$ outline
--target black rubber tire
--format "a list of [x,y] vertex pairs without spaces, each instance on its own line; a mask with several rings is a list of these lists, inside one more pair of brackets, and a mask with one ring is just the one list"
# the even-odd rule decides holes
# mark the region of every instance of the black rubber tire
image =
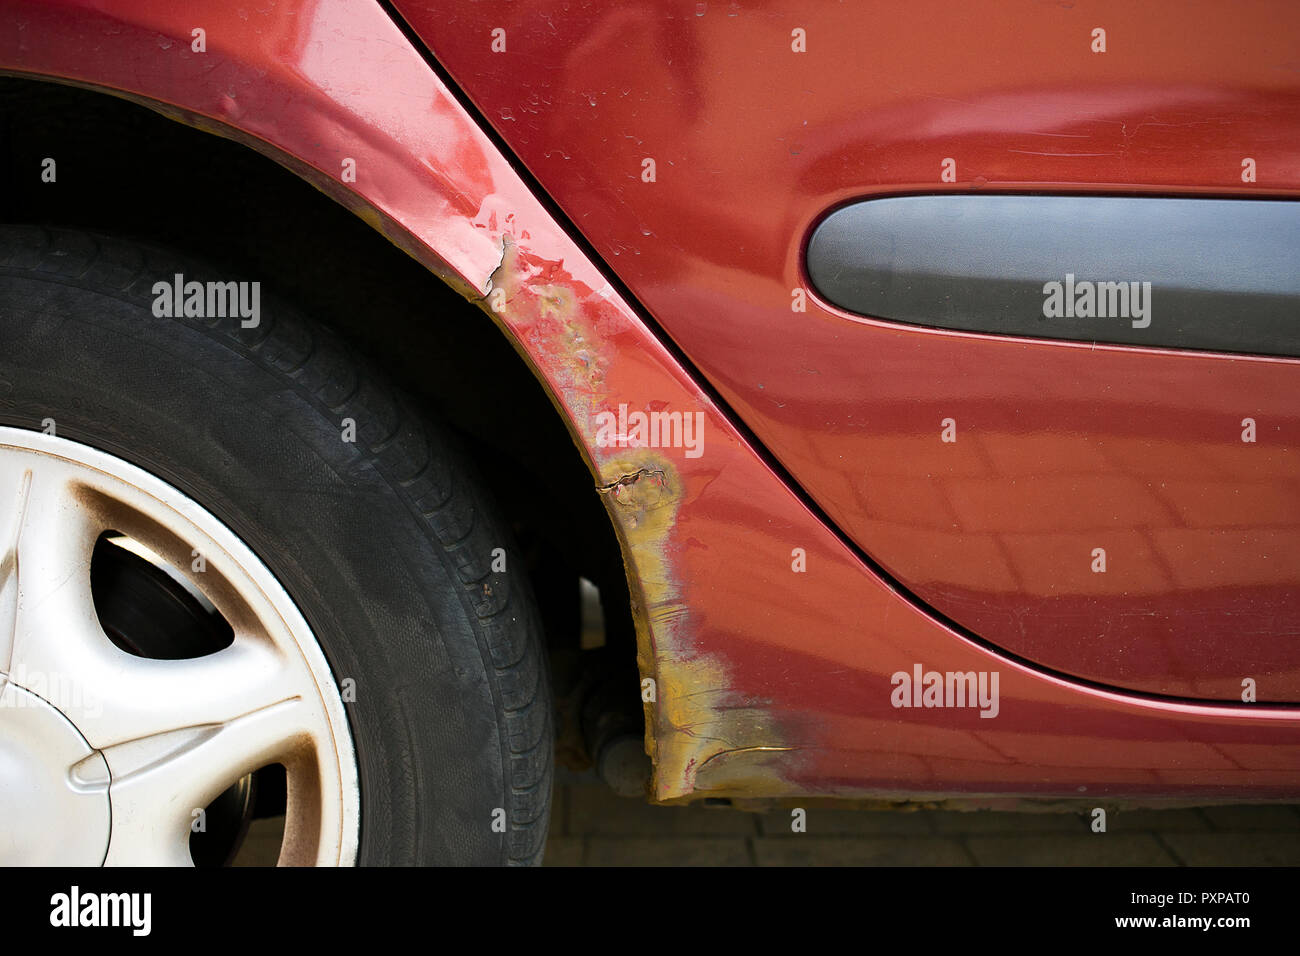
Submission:
[[[58,434],[126,459],[180,489],[225,522],[261,557],[305,614],[337,678],[354,678],[357,700],[346,704],[358,760],[362,810],[359,862],[368,865],[540,863],[552,796],[553,708],[538,617],[506,529],[490,509],[450,436],[419,415],[333,337],[262,292],[259,326],[244,330],[239,319],[159,318],[153,314],[153,284],[181,272],[187,280],[239,280],[150,247],[74,231],[0,225],[0,424],[40,430],[42,419],[54,418]],[[506,572],[491,571],[495,548],[506,549]],[[343,441],[343,419],[355,420],[356,442]],[[505,809],[505,833],[492,824],[498,810]]]

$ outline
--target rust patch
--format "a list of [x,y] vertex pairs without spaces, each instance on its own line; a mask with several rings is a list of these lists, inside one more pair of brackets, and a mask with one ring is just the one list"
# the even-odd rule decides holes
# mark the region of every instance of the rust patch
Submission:
[[604,380],[598,359],[597,339],[583,315],[584,296],[571,276],[560,265],[525,251],[510,233],[501,234],[502,258],[485,282],[484,290],[475,296],[476,302],[505,329],[538,378],[553,391],[553,403],[576,432],[577,443],[595,472],[589,449],[595,446],[591,415],[592,406],[603,394]]
[[656,701],[645,701],[645,746],[655,768],[651,798],[658,803],[679,803],[707,797],[732,795],[754,797],[785,795],[793,789],[777,773],[779,756],[796,748],[785,745],[762,701],[744,701],[734,689],[725,659],[702,651],[690,625],[690,609],[682,603],[673,567],[672,532],[683,491],[679,474],[662,456],[645,448],[622,453],[606,461],[599,490],[619,532],[633,601],[641,677],[654,679]]
[[633,451],[611,458],[603,467],[598,488],[619,538],[628,582],[637,641],[637,664],[642,680],[654,680],[654,701],[642,700],[645,722],[645,750],[655,767],[651,790],[658,797],[667,785],[665,770],[677,764],[671,757],[673,734],[660,732],[659,717],[671,683],[669,675],[663,672],[662,645],[670,641],[664,622],[684,615],[687,609],[678,602],[679,589],[672,575],[668,544],[680,496],[679,478],[669,464],[652,454]]
[[[502,259],[486,280],[480,302],[520,343],[520,352],[545,370],[556,404],[574,429],[576,442],[591,464],[601,496],[620,542],[637,638],[637,660],[640,676],[654,680],[655,700],[644,702],[646,751],[653,763],[652,799],[658,802],[677,802],[733,792],[757,796],[791,791],[770,766],[784,746],[761,702],[739,701],[725,660],[701,650],[675,569],[675,526],[678,509],[687,492],[684,478],[665,450],[648,448],[601,449],[595,439],[594,414],[611,406],[601,360],[612,346],[598,330],[616,306],[573,279],[555,263],[533,255],[510,233],[501,234]],[[635,404],[638,396],[619,394],[617,400]]]

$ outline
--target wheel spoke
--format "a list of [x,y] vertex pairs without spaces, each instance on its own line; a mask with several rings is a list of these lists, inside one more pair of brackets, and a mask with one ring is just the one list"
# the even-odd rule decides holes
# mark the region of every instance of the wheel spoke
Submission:
[[111,774],[110,797],[112,828],[107,863],[111,865],[189,865],[188,837],[195,814],[240,777],[278,759],[302,743],[313,740],[310,708],[292,686],[292,676],[275,650],[249,637],[238,637],[232,645],[210,656],[178,661],[147,660],[123,655],[126,660],[109,674],[98,675],[88,687],[106,692],[103,700],[91,695],[79,724],[87,739],[103,753]]
[[0,455],[0,676],[7,674],[10,668],[17,611],[17,545],[25,510],[31,475],[26,468],[19,467],[15,456]]
[[188,839],[198,812],[242,776],[282,756],[291,741],[310,738],[310,710],[302,700],[294,699],[277,703],[222,724],[166,732],[120,744],[102,751],[114,775],[109,791],[112,825],[106,865],[190,865]]
[[106,751],[121,744],[190,729],[225,724],[302,694],[277,651],[249,638],[238,638],[231,646],[205,657],[174,661],[143,659],[119,651],[108,666],[82,670],[82,698],[71,712],[77,725],[92,747]]
[[0,611],[11,613],[11,642],[8,661],[10,678],[43,698],[52,687],[75,688],[78,674],[88,659],[108,660],[116,650],[100,629],[91,590],[90,569],[95,542],[103,527],[102,519],[80,498],[68,468],[54,458],[27,467],[8,471],[3,487],[13,508],[0,565],[5,577],[0,589]]

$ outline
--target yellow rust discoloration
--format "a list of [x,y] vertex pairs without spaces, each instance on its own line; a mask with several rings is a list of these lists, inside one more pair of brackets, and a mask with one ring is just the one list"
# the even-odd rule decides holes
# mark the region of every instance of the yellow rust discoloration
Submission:
[[538,300],[540,316],[544,318],[556,318],[562,321],[576,312],[576,299],[571,289],[558,285],[544,285],[533,290]]
[[[780,744],[762,707],[737,707],[726,662],[701,651],[675,570],[674,537],[677,513],[686,491],[680,472],[666,451],[646,447],[601,451],[595,439],[595,413],[618,403],[608,394],[600,358],[610,348],[584,318],[583,306],[609,307],[599,296],[578,297],[573,288],[559,282],[547,263],[534,261],[510,235],[502,235],[502,258],[477,300],[509,333],[531,365],[544,356],[553,401],[570,423],[576,442],[589,463],[620,542],[631,599],[640,676],[654,680],[655,700],[645,702],[645,746],[655,768],[652,797],[658,802],[681,802],[716,794],[715,789],[758,796],[771,791],[790,792],[766,766]],[[772,782],[756,791],[749,787],[756,779]]]
[[665,640],[665,622],[685,615],[687,609],[678,602],[678,589],[671,572],[668,543],[681,493],[679,477],[665,460],[646,451],[632,450],[603,462],[599,489],[620,540],[631,601],[637,641],[637,663],[641,678],[654,680],[654,700],[643,700],[645,723],[645,748],[654,765],[653,793],[658,797],[666,788],[665,771],[679,765],[667,752],[673,746],[675,736],[658,732],[659,715],[672,683],[668,674],[661,673],[660,647],[656,644]]
[[642,449],[620,453],[603,463],[600,490],[620,536],[631,593],[638,640],[638,664],[642,679],[653,678],[656,700],[645,702],[646,748],[655,768],[651,797],[657,803],[678,803],[709,796],[776,796],[792,791],[776,770],[780,754],[795,749],[784,745],[770,716],[758,701],[739,701],[726,663],[720,656],[702,651],[692,625],[690,609],[682,603],[672,555],[673,529],[683,490],[677,470],[658,452]]
[[598,473],[589,450],[595,446],[591,411],[603,396],[603,378],[597,356],[598,339],[583,315],[583,301],[573,287],[561,281],[570,277],[555,264],[529,255],[509,233],[501,235],[502,257],[475,298],[504,330],[552,395],[552,401],[574,430],[577,442],[594,474]]
[[727,661],[699,647],[697,625],[683,599],[676,567],[676,518],[687,487],[668,450],[643,448],[601,450],[595,440],[595,414],[630,398],[608,394],[601,359],[613,346],[597,333],[587,314],[612,306],[585,287],[565,283],[566,273],[526,251],[508,234],[503,234],[501,260],[486,281],[479,301],[508,332],[530,364],[545,362],[552,400],[569,422],[577,444],[597,478],[597,486],[619,538],[637,635],[637,665],[642,677],[654,679],[655,701],[645,701],[645,748],[654,764],[653,799],[658,803],[681,803],[707,796],[777,796],[794,790],[777,772],[781,755],[790,751],[761,700],[740,700]]
[[768,711],[758,703],[739,703],[723,661],[716,655],[701,654],[694,657],[661,656],[657,663],[662,689],[659,731],[665,773],[657,781],[657,802],[684,802],[705,797],[763,797],[789,794],[792,788],[778,773],[781,755],[796,748],[784,745]]
[[[728,668],[720,657],[700,652],[691,624],[690,611],[682,600],[672,554],[676,516],[686,491],[680,473],[662,449],[625,448],[599,455],[593,415],[617,402],[608,395],[600,360],[602,339],[581,320],[583,300],[568,286],[541,280],[540,269],[508,234],[502,236],[502,257],[476,301],[507,331],[521,354],[536,370],[535,357],[523,343],[541,346],[550,360],[542,381],[547,382],[553,403],[570,424],[575,441],[589,463],[620,542],[637,640],[637,661],[640,677],[654,680],[655,700],[644,702],[645,748],[653,763],[652,799],[661,803],[688,802],[705,796],[739,794],[756,797],[791,791],[767,766],[779,748],[766,714],[760,707],[734,707]],[[541,331],[545,342],[535,344],[530,337]]]

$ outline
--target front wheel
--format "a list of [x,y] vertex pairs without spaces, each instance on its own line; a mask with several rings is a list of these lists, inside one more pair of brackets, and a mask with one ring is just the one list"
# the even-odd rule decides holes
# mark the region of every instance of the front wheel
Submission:
[[511,542],[449,437],[417,414],[325,332],[262,296],[256,319],[158,307],[161,284],[237,281],[146,247],[67,231],[0,226],[0,821],[0,863],[221,863],[233,858],[254,814],[283,812],[282,864],[515,864],[541,861],[550,802],[552,723],[539,624]]

